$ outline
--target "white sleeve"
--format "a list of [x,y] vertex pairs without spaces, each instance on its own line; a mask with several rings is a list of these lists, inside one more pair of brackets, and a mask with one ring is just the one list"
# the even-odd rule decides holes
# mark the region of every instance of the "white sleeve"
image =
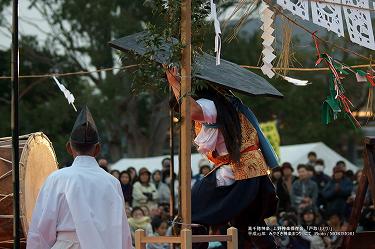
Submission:
[[123,195],[123,194],[120,183],[119,185],[118,183],[117,191],[118,189],[118,194],[122,197],[123,203],[122,223],[122,248],[125,249],[131,249],[133,248],[132,243],[132,238],[129,225],[128,222],[125,209],[125,201]]
[[201,98],[196,101],[200,106],[202,109],[204,118],[204,122],[209,124],[216,123],[217,113],[216,107],[213,101],[207,99]]
[[56,189],[56,184],[53,177],[48,177],[41,189],[38,196],[33,212],[32,219],[29,230],[27,240],[27,249],[50,249],[54,244],[56,240],[56,233],[58,212],[59,202],[59,196]]

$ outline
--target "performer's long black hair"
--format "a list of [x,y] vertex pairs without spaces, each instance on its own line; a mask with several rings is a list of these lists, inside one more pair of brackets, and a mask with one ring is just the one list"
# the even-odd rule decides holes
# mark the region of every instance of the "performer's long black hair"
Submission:
[[219,128],[224,137],[225,143],[227,149],[231,159],[236,162],[240,161],[241,135],[241,126],[239,116],[237,110],[224,94],[224,92],[220,92],[210,86],[207,87],[209,88],[205,88],[195,91],[195,99],[203,98],[211,100],[214,102],[217,110],[217,119],[216,123],[220,126]]

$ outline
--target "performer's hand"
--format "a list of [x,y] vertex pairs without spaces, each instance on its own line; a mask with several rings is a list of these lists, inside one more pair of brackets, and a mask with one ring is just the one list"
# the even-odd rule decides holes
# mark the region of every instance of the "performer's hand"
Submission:
[[177,67],[169,67],[165,65],[163,65],[164,68],[166,72],[167,78],[169,83],[172,87],[180,84],[180,78],[179,74],[178,69]]

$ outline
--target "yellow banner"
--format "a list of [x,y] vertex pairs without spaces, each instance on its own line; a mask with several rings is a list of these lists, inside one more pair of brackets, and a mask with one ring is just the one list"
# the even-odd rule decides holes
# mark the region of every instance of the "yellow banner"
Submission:
[[260,127],[262,130],[264,134],[270,142],[276,153],[279,158],[280,156],[280,136],[277,129],[276,121],[270,121],[268,122],[260,123]]

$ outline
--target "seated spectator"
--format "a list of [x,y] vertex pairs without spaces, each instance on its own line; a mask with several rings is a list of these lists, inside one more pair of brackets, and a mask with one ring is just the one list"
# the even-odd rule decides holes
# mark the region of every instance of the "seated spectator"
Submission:
[[170,197],[170,193],[169,186],[162,182],[162,178],[161,171],[159,170],[155,170],[152,175],[152,179],[155,186],[159,194],[159,199],[156,201],[160,204],[161,203],[165,203],[169,204]]
[[130,218],[131,216],[132,209],[129,202],[125,202],[125,210],[127,218]]
[[314,166],[310,165],[306,165],[307,175],[309,179],[313,179],[311,178],[313,177],[315,173]]
[[125,202],[132,203],[132,190],[133,188],[131,184],[131,177],[129,172],[127,171],[122,171],[119,176],[120,181],[124,197],[125,201]]
[[317,159],[314,167],[315,171],[315,175],[312,178],[313,181],[316,182],[316,183],[318,187],[318,194],[317,205],[319,208],[322,204],[323,207],[325,205],[324,200],[324,199],[322,196],[322,192],[327,183],[332,179],[327,175],[324,172],[324,167],[325,169],[324,161],[321,159]]
[[132,210],[131,214],[131,218],[128,219],[128,221],[132,238],[133,244],[135,241],[135,231],[138,229],[143,229],[145,232],[147,236],[152,236],[153,232],[152,233],[152,228],[150,222],[151,221],[150,217],[146,216],[145,215],[143,211],[140,207],[134,207]]
[[319,226],[320,224],[318,221],[317,217],[317,213],[310,207],[309,208],[305,208],[302,212],[301,217],[301,225],[306,229],[308,229],[309,226]]
[[133,167],[128,167],[126,171],[128,171],[131,177],[131,184],[133,185],[138,179],[137,172],[135,168]]
[[328,212],[338,212],[340,216],[344,216],[345,214],[346,201],[351,194],[353,188],[353,184],[348,178],[344,177],[344,173],[345,173],[344,169],[340,166],[335,166],[333,170],[333,176],[331,182],[330,180],[322,192],[322,195],[325,200],[327,204],[326,208]]
[[272,170],[271,179],[273,183],[275,186],[277,195],[279,198],[278,207],[277,212],[286,211],[290,209],[291,204],[289,192],[286,185],[285,184],[282,179],[282,172],[281,168],[277,167]]
[[[174,208],[177,209],[178,207],[178,202],[179,184],[178,177],[175,172],[174,174],[173,172],[174,184],[174,205],[175,203]],[[168,174],[163,175],[163,182],[168,185],[168,186],[171,191],[171,178],[169,172],[168,173]]]
[[151,175],[150,170],[149,172],[147,168],[141,168],[139,171],[139,180],[133,184],[133,190],[132,194],[133,200],[133,207],[138,206],[146,206],[150,209],[151,209],[156,206],[157,206],[157,201],[159,197],[159,195],[154,184],[150,182]]
[[317,156],[316,152],[312,151],[310,153],[309,151],[307,158],[308,156],[308,160],[307,165],[309,165],[314,166],[316,162],[317,158]]
[[162,165],[162,171],[161,169],[162,175],[162,180],[165,184],[166,183],[165,181],[165,177],[168,175],[170,175],[170,171],[171,159],[168,157],[167,157],[163,159],[161,163]]
[[282,172],[283,176],[283,181],[287,187],[289,194],[291,194],[292,189],[292,185],[297,178],[296,176],[292,175],[292,174],[294,170],[292,166],[289,162],[284,162],[281,167]]
[[[151,222],[152,227],[153,231],[153,236],[166,236],[167,234],[168,226],[167,222],[158,217],[154,217]],[[146,249],[169,249],[169,244],[167,243],[150,243],[146,244]]]
[[375,211],[374,206],[366,206],[363,210],[361,217],[359,222],[361,226],[363,231],[375,231]]
[[142,206],[140,207],[143,211],[145,216],[151,217],[151,213],[149,208],[146,206]]
[[109,164],[107,160],[103,158],[99,159],[98,162],[99,166],[107,172],[108,172],[108,166]]
[[[310,240],[306,239],[301,236],[295,235],[297,236],[282,235],[280,236],[276,236],[275,238],[280,249],[287,249],[291,248],[302,249],[310,249],[310,244],[311,244]],[[282,213],[278,221],[278,225],[285,227],[294,227],[298,226],[298,220],[297,216],[295,212],[282,212]]]
[[192,186],[193,186],[195,182],[199,181],[206,175],[211,171],[211,167],[209,162],[208,160],[203,158],[203,159],[200,160],[198,164],[199,169],[199,173],[193,176],[192,179]]
[[308,176],[307,170],[307,166],[302,164],[300,164],[297,168],[299,176],[299,179],[294,182],[292,188],[292,192],[291,196],[292,206],[298,210],[300,213],[302,209],[312,206],[316,211],[316,204],[318,193],[318,188],[315,182],[311,180]]
[[349,171],[348,169],[345,173],[345,178],[346,176],[349,180],[354,181],[355,180],[354,177],[354,172],[353,171],[349,169]]
[[119,179],[120,172],[117,170],[112,170],[111,169],[110,174],[116,178],[117,179]]
[[[326,216],[327,220],[327,221],[326,225],[330,226],[333,230],[338,232],[343,231],[342,226],[343,228],[344,224],[343,222],[340,214],[334,211],[328,211]],[[339,236],[332,233],[327,236],[329,239],[325,242],[330,246],[329,248],[335,249],[340,247],[342,243],[343,237],[344,236]]]
[[344,171],[344,173],[347,171],[346,164],[344,161],[338,161],[336,164],[336,166],[342,167]]

